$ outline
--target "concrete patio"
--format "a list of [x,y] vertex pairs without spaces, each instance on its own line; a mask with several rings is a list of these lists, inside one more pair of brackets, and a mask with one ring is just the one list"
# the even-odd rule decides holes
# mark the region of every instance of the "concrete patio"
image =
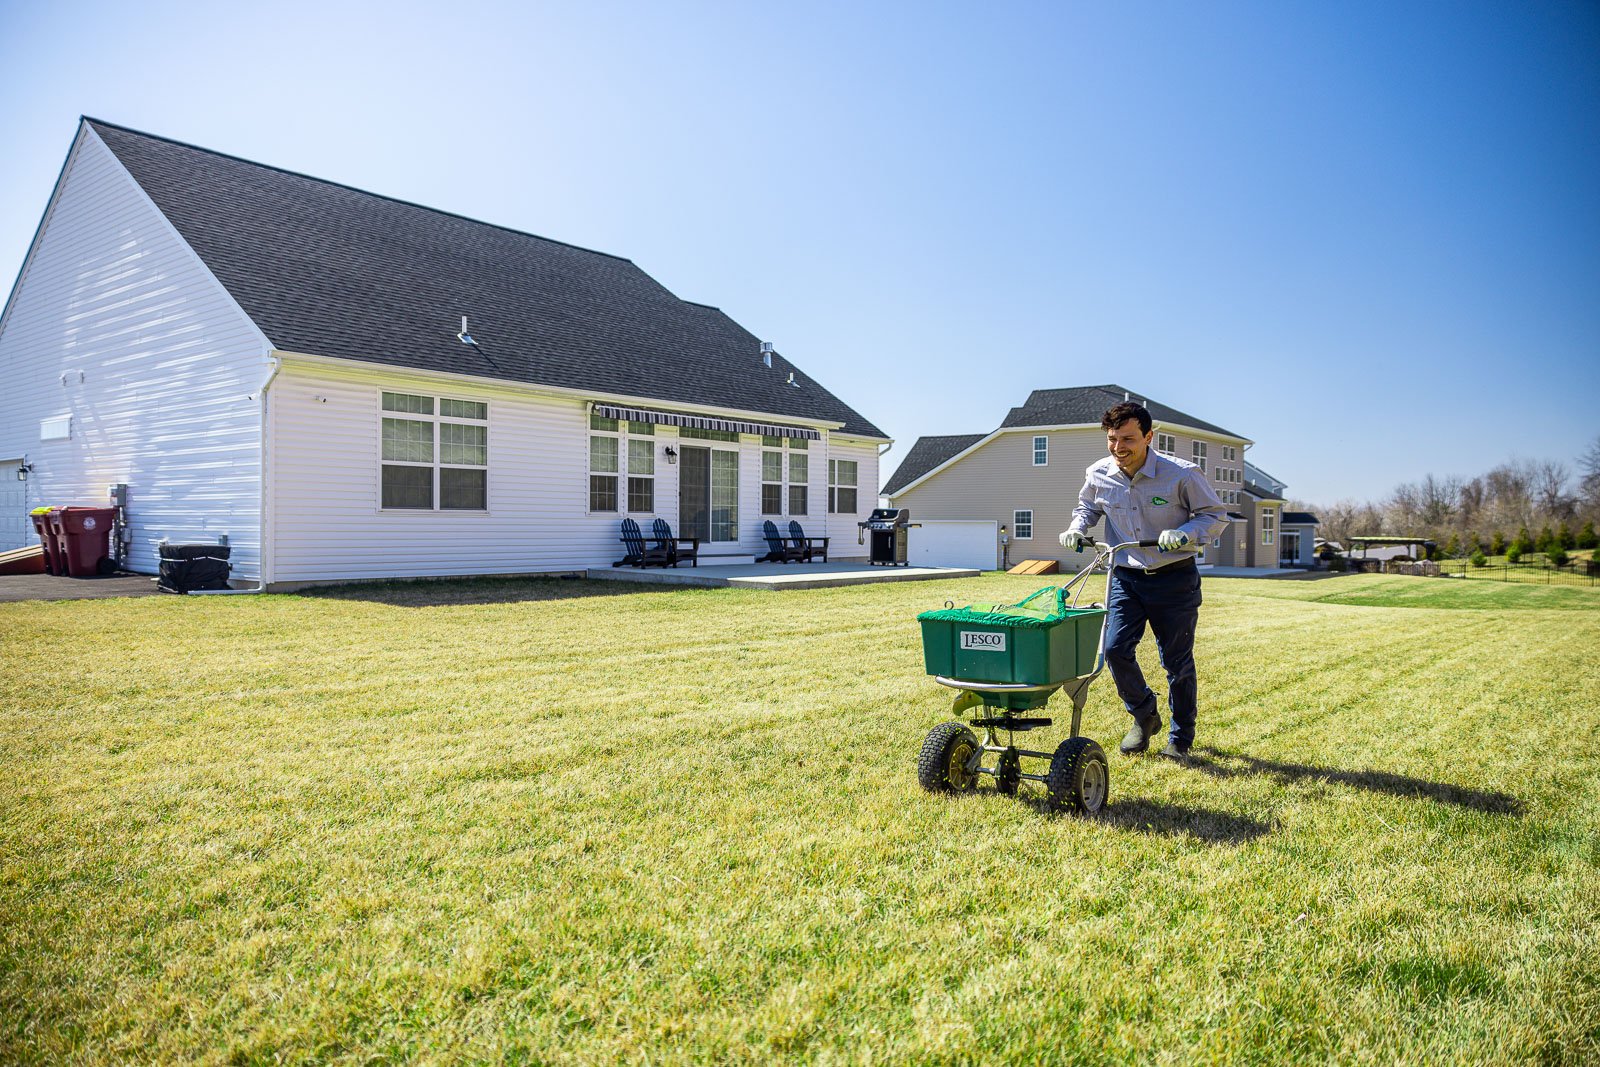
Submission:
[[759,563],[670,568],[603,567],[587,569],[586,576],[591,579],[706,587],[741,587],[774,590],[822,588],[882,582],[920,581],[978,576],[979,570],[938,567],[876,566],[857,560],[825,563]]

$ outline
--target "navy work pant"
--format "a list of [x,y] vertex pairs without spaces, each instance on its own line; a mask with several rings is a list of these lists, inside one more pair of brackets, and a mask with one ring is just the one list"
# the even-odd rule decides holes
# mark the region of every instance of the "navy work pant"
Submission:
[[1136,661],[1136,650],[1148,622],[1158,643],[1160,660],[1168,679],[1168,704],[1171,714],[1170,739],[1187,748],[1196,734],[1197,690],[1193,645],[1201,597],[1200,576],[1196,566],[1183,565],[1150,573],[1114,566],[1108,582],[1106,661],[1127,711],[1141,721],[1157,711],[1156,698]]

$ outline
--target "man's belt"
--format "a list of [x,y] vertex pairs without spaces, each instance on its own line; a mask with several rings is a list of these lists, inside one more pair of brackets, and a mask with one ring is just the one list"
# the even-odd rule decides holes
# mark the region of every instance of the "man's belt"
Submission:
[[1117,565],[1117,569],[1145,575],[1176,573],[1187,568],[1194,568],[1197,560],[1192,555],[1180,560],[1159,567],[1151,568],[1123,565]]

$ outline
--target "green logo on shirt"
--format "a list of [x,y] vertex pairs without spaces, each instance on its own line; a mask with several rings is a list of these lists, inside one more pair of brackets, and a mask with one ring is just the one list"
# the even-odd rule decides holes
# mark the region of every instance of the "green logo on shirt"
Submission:
[[1158,496],[1154,496],[1151,501],[1153,505],[1165,505],[1169,503],[1165,498]]

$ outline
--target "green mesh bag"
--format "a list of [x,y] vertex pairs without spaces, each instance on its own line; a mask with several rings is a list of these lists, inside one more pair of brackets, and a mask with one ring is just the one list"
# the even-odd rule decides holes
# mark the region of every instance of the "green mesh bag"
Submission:
[[[1009,604],[974,604],[963,607],[950,607],[921,613],[917,617],[919,621],[941,621],[999,625],[1017,628],[1046,628],[1063,621],[1068,614],[1064,588],[1047,585],[1017,603]],[[1040,598],[1044,601],[1036,606],[1032,603]]]

